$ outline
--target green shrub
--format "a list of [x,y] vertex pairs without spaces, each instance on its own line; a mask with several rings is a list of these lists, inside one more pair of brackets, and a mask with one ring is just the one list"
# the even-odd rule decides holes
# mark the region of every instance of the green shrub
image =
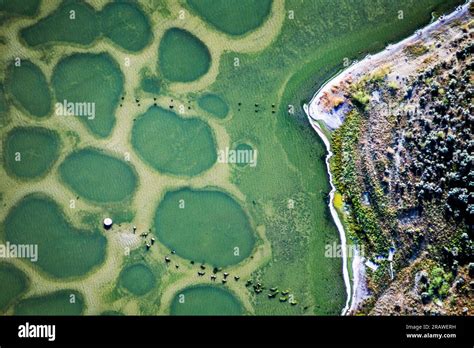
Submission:
[[453,278],[452,274],[444,271],[441,267],[436,267],[432,269],[430,276],[429,294],[432,296],[437,297],[442,299],[447,297],[449,293],[449,289],[450,289]]

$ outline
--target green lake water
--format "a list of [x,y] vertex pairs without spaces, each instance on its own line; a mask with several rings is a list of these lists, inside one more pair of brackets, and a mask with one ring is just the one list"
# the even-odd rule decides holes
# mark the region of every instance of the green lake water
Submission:
[[24,273],[14,266],[4,262],[0,262],[0,282],[1,286],[0,297],[0,314],[7,309],[10,304],[23,293],[27,290],[28,284],[28,279]]
[[146,266],[142,264],[136,264],[126,267],[122,272],[119,278],[119,284],[126,289],[132,294],[137,296],[141,296],[147,293],[152,290],[156,283],[155,277],[150,269]]
[[1,82],[0,85],[0,126],[2,126],[6,124],[7,122],[7,116],[9,107],[5,97],[5,91],[4,86]]
[[158,54],[159,54],[158,64],[163,77],[173,82],[188,82],[193,81],[201,77],[209,70],[211,63],[211,55],[206,45],[198,38],[186,30],[177,28],[172,28],[166,31],[160,43]]
[[143,91],[156,95],[161,91],[161,81],[158,77],[152,76],[142,76],[141,81],[141,87]]
[[253,250],[256,239],[248,218],[240,205],[229,195],[219,191],[197,191],[185,188],[177,191],[168,192],[159,205],[155,215],[154,228],[160,241],[170,249],[175,250],[177,254],[185,258],[199,262],[209,263],[214,266],[225,266],[235,264],[248,257]]
[[188,119],[183,118],[171,111],[158,107],[152,107],[136,119],[132,131],[132,145],[141,158],[148,164],[159,171],[176,175],[194,176],[210,168],[215,162],[217,158],[213,134],[207,123],[196,118]]
[[171,315],[200,315],[204,316],[223,315],[231,316],[232,315],[242,315],[244,311],[243,307],[239,300],[231,293],[228,290],[214,286],[193,286],[178,292],[171,305]]
[[42,117],[48,116],[51,111],[52,103],[52,99],[48,84],[44,75],[40,68],[28,60],[22,60],[20,66],[15,66],[12,62],[8,69],[5,84],[9,93],[18,104],[25,110],[33,116]]
[[106,137],[110,135],[115,124],[115,111],[119,103],[120,97],[123,93],[124,78],[119,66],[110,55],[106,53],[95,54],[83,53],[85,54],[77,53],[62,59],[57,65],[54,70],[52,80],[57,102],[62,103],[66,100],[67,102],[78,103],[94,103],[95,114],[92,118],[88,115],[68,116],[55,116],[58,117],[78,117],[95,136],[102,137]]
[[198,99],[198,103],[199,107],[208,112],[214,116],[220,119],[225,118],[228,114],[229,110],[229,106],[227,104],[222,98],[217,95],[208,93],[202,96]]
[[117,44],[127,50],[135,52],[140,51],[149,44],[153,36],[150,24],[147,18],[137,5],[131,2],[114,2],[106,5],[102,10],[100,14],[101,23],[103,34]]
[[41,0],[24,0],[18,1],[0,0],[0,12],[4,12],[8,14],[27,16],[31,16],[35,15],[38,11]]
[[6,137],[4,147],[4,162],[7,172],[11,175],[24,179],[30,179],[39,177],[45,174],[51,167],[57,159],[59,155],[60,140],[58,135],[55,131],[39,127],[18,127],[11,130]]
[[3,239],[13,244],[38,245],[38,262],[30,262],[50,275],[59,278],[75,277],[84,275],[103,262],[105,257],[106,240],[98,230],[86,230],[74,228],[66,219],[57,203],[47,196],[36,194],[32,194],[24,198],[11,209],[6,218],[4,224],[5,235]]
[[100,203],[119,202],[131,197],[136,188],[138,179],[136,173],[126,162],[114,157],[105,154],[98,150],[91,148],[87,148],[75,152],[68,156],[60,166],[59,171],[62,179],[64,183],[80,196],[94,202]]
[[[100,27],[96,12],[91,6],[84,2],[74,1],[64,1],[59,8],[54,11],[54,12],[38,22],[30,26],[23,29],[20,34],[21,38],[30,46],[37,46],[50,43],[69,43],[85,45],[91,44],[100,34]],[[71,11],[74,11],[75,18],[71,20]]]
[[[95,11],[89,4],[79,1],[65,1],[55,11],[37,23],[25,28],[21,31],[21,37],[28,45],[33,47],[48,44],[71,44],[89,45],[103,35],[125,50],[136,52],[141,50],[149,44],[153,36],[150,24],[148,19],[137,3],[122,1],[108,3],[100,12]],[[16,7],[10,5],[6,7]]]
[[187,0],[187,5],[207,22],[219,30],[230,35],[243,35],[261,26],[271,11],[272,0],[241,0],[237,1],[219,0]]
[[[34,297],[23,300],[16,305],[14,309],[14,314],[20,316],[38,316],[43,315],[47,316],[52,315],[72,316],[81,315],[85,309],[85,303],[82,294],[73,290],[63,290],[42,296]],[[71,296],[72,294],[75,298],[71,304]]]

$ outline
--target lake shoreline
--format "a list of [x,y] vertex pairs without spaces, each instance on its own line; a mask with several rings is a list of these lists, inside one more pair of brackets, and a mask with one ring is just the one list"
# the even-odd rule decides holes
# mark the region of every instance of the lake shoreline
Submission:
[[336,210],[334,206],[334,196],[336,192],[336,188],[333,182],[332,175],[330,168],[330,160],[333,155],[330,144],[330,140],[327,138],[319,124],[310,117],[308,113],[308,108],[305,103],[304,108],[311,125],[323,142],[326,148],[327,154],[325,160],[329,182],[331,189],[330,194],[329,192],[330,201],[328,205],[334,222],[338,230],[341,243],[341,248],[343,259],[343,276],[347,295],[345,305],[341,312],[341,315],[345,315],[349,309],[352,296],[351,293],[351,283],[349,277],[348,267],[347,246],[346,236],[344,228]]

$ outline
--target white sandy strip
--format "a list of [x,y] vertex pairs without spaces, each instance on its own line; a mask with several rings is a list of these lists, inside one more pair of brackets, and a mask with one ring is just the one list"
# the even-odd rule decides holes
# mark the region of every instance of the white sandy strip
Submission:
[[313,97],[309,104],[309,112],[306,113],[312,118],[323,122],[327,128],[333,130],[337,128],[341,125],[343,120],[338,117],[332,110],[325,110],[321,102],[322,97],[326,94],[330,95],[333,87],[338,86],[344,81],[350,78],[354,80],[373,70],[373,67],[382,66],[386,63],[392,61],[394,56],[402,52],[407,45],[413,44],[430,36],[433,31],[435,31],[448,22],[450,22],[462,16],[468,11],[471,0],[464,5],[459,7],[453,12],[446,16],[442,16],[437,20],[422,29],[418,30],[415,34],[393,45],[388,45],[386,49],[375,55],[367,55],[364,59],[359,62],[355,62],[349,67],[339,73],[322,86]]
[[[343,276],[345,284],[347,296],[346,302],[341,314],[341,315],[345,315],[349,308],[351,297],[351,285],[349,277],[347,261],[347,245],[345,232],[343,226],[335,209],[333,204],[334,196],[336,189],[333,183],[332,175],[329,169],[329,161],[333,154],[330,148],[330,143],[329,141],[315,120],[308,116],[309,121],[314,130],[316,131],[324,143],[326,147],[327,153],[328,153],[325,160],[331,188],[329,195],[330,197],[329,208],[333,219],[339,232],[340,237],[343,260]],[[305,103],[304,109],[307,114],[308,115],[308,107]]]
[[367,296],[368,292],[365,277],[365,273],[364,258],[359,253],[356,249],[354,249],[355,253],[352,264],[353,285],[353,289],[351,303],[349,311],[346,313],[350,314],[357,309],[358,304]]
[[470,3],[474,0],[468,0],[465,5],[459,7],[449,15],[441,17],[424,28],[417,31],[416,33],[394,45],[390,45],[384,50],[374,56],[369,55],[360,62],[356,62],[347,69],[342,71],[333,78],[327,81],[315,94],[308,105],[304,104],[304,110],[312,127],[320,137],[325,145],[327,150],[326,163],[329,180],[331,186],[329,208],[333,219],[339,232],[343,259],[343,278],[345,283],[347,298],[344,308],[342,310],[341,315],[346,315],[348,311],[356,308],[358,303],[362,297],[363,290],[361,286],[361,276],[364,272],[363,257],[359,255],[354,256],[352,266],[353,272],[354,290],[351,292],[351,284],[348,271],[347,246],[346,234],[333,203],[336,190],[333,182],[329,164],[330,159],[333,155],[329,141],[317,121],[323,122],[328,129],[336,129],[342,124],[342,120],[334,117],[334,114],[323,109],[320,102],[322,96],[330,92],[333,87],[340,85],[340,83],[350,77],[361,76],[372,70],[372,67],[381,65],[385,62],[390,61],[391,56],[403,50],[406,46],[414,43],[427,37],[434,31],[444,24],[462,16],[468,11]]

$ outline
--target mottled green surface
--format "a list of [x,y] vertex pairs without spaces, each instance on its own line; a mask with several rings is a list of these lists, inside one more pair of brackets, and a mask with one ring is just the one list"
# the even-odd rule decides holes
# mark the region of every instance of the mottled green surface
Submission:
[[[63,290],[42,296],[34,297],[23,300],[14,307],[14,314],[20,316],[48,316],[53,315],[74,316],[83,314],[85,307],[84,300],[82,294],[74,290]],[[74,303],[71,303],[71,296],[74,296]]]
[[56,100],[62,104],[64,100],[74,103],[95,103],[95,114],[94,118],[90,118],[86,115],[76,116],[56,116],[59,117],[78,117],[95,136],[102,137],[106,137],[110,135],[115,124],[115,111],[119,103],[120,97],[123,93],[124,78],[119,66],[109,54],[105,53],[96,54],[84,53],[85,54],[78,53],[61,59],[55,68],[52,79],[52,83],[56,96]]
[[155,285],[156,281],[155,277],[150,269],[146,266],[142,264],[136,264],[127,267],[121,273],[119,281],[120,285],[126,289],[133,294],[139,296],[143,295],[149,292]]
[[[215,266],[225,266],[238,263],[250,255],[255,243],[255,237],[246,214],[235,200],[227,194],[217,191],[197,191],[185,188],[180,190],[167,193],[159,205],[155,216],[154,227],[159,240],[171,250],[176,250],[177,254],[188,259],[211,264]],[[237,247],[238,255],[234,254]]]
[[67,44],[91,45],[101,36],[106,37],[119,46],[129,51],[137,52],[143,49],[150,43],[153,36],[149,20],[138,4],[131,2],[123,1],[111,2],[98,12],[86,2],[66,0],[53,12],[38,22],[21,30],[21,38],[30,46],[34,47],[42,45]]
[[63,182],[79,195],[91,201],[100,203],[113,202],[118,202],[131,197],[134,192],[137,185],[137,176],[133,169],[125,162],[119,159],[105,154],[93,148],[87,148],[75,152],[68,156],[60,166],[59,171]]
[[140,51],[148,45],[153,37],[151,27],[147,18],[138,5],[130,2],[108,3],[102,10],[100,14],[101,24],[104,35],[109,38],[115,43],[127,50],[135,52]]
[[204,110],[208,112],[216,117],[221,119],[226,117],[229,111],[229,107],[223,99],[217,95],[208,93],[202,96],[198,99],[198,105]]
[[124,314],[118,311],[108,310],[109,311],[105,311],[100,314],[100,315],[105,316],[123,316]]
[[[235,147],[235,151],[238,153],[242,151],[244,151],[247,153],[252,153],[254,150],[251,145],[244,143],[240,143]],[[250,163],[241,162],[237,162],[236,165],[242,167],[249,165]],[[258,149],[257,151],[257,162],[258,160]]]
[[[61,43],[66,44],[70,43],[88,45],[92,43],[100,34],[100,27],[96,12],[90,5],[84,2],[74,1],[64,1],[61,6],[52,13],[38,22],[30,26],[23,29],[20,34],[22,39],[30,46],[37,46],[50,43]],[[71,11],[75,11],[75,19],[71,19]]]
[[0,0],[0,12],[4,12],[10,15],[16,15],[31,16],[35,15],[38,11],[41,0]]
[[235,1],[221,0],[187,0],[188,6],[214,27],[230,35],[243,35],[261,26],[269,14],[271,9],[272,0],[239,0]]
[[39,67],[28,60],[21,60],[20,66],[17,66],[12,62],[9,66],[7,73],[5,85],[6,85],[7,91],[18,105],[33,116],[42,117],[48,116],[52,109],[52,99],[47,80]]
[[148,164],[159,171],[176,175],[183,175],[190,176],[198,174],[209,168],[215,163],[217,156],[212,131],[206,123],[196,118],[185,119],[172,112],[159,107],[152,107],[136,119],[132,131],[132,144],[139,156]]
[[58,158],[59,154],[60,139],[56,132],[45,128],[37,127],[18,127],[13,129],[7,134],[4,145],[4,162],[6,170],[10,175],[25,179],[36,178],[45,175]]
[[4,86],[1,82],[0,85],[0,126],[2,126],[6,124],[8,115],[9,106],[6,99]]
[[1,286],[0,297],[0,314],[6,310],[12,303],[18,297],[27,290],[28,280],[25,274],[13,265],[4,262],[0,262],[0,282]]
[[[200,315],[204,316],[225,315],[229,316],[236,315],[241,315],[244,311],[242,305],[234,295],[224,288],[213,286],[198,286],[187,288],[177,293],[177,294],[173,300],[170,311],[172,315]],[[179,302],[184,300],[184,303]]]
[[98,231],[91,228],[87,230],[74,228],[66,219],[60,207],[49,197],[37,194],[33,194],[24,198],[16,205],[12,209],[7,216],[4,223],[5,235],[3,239],[13,244],[38,245],[38,260],[30,263],[50,275],[57,278],[75,277],[84,275],[103,262],[105,257],[106,240]]
[[159,78],[152,76],[142,76],[141,85],[141,87],[145,92],[150,93],[157,95],[161,90],[161,81]]
[[206,45],[198,38],[189,32],[185,30],[177,28],[171,28],[165,32],[160,44],[158,52],[159,56],[158,62],[161,73],[167,79],[174,82],[188,82],[193,81],[199,78],[209,70],[211,63],[211,55]]

